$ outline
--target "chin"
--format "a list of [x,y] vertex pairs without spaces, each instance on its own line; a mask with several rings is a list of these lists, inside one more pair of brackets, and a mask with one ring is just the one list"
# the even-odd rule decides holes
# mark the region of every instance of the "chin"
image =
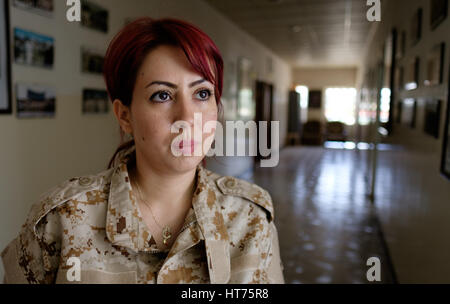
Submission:
[[196,168],[201,162],[203,158],[203,155],[202,157],[196,156],[181,156],[179,157],[174,157],[171,161],[171,162],[170,166],[173,171],[181,173],[187,172],[196,169]]

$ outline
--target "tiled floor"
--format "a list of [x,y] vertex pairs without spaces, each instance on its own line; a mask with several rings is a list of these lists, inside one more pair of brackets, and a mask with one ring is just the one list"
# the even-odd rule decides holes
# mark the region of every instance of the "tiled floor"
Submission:
[[367,195],[364,172],[367,162],[367,151],[326,149],[319,147],[287,147],[280,152],[280,164],[274,168],[258,168],[242,177],[266,188],[271,193],[275,208],[275,219],[279,234],[281,255],[285,268],[284,272],[286,283],[370,283],[365,276],[370,266],[365,266],[369,257],[378,257],[381,262],[381,283],[395,283],[395,276],[391,270],[379,229],[379,224]]

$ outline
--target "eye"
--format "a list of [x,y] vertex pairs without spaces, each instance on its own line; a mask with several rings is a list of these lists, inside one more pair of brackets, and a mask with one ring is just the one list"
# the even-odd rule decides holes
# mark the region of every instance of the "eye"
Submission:
[[165,102],[170,99],[170,94],[168,92],[164,91],[158,91],[150,97],[150,100],[154,102],[159,103]]
[[200,100],[206,101],[210,99],[209,98],[213,95],[211,91],[212,90],[207,89],[203,89],[199,91],[195,94],[200,97],[197,98]]

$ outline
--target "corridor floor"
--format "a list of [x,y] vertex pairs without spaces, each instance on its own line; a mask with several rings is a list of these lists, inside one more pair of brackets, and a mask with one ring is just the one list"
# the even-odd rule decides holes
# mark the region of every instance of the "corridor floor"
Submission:
[[[327,149],[320,147],[289,147],[281,150],[279,166],[272,168],[256,168],[253,172],[249,172],[241,177],[261,186],[269,191],[273,199],[275,211],[275,221],[279,236],[281,256],[284,266],[284,276],[287,283],[395,283],[395,276],[391,269],[373,206],[367,196],[367,183],[365,177],[368,151],[360,150],[345,150]],[[381,264],[381,282],[368,282],[366,275],[370,267],[365,264],[370,257],[379,257]]]

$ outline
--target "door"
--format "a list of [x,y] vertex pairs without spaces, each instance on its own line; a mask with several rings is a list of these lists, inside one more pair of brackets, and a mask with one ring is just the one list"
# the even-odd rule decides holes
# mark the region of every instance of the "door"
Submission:
[[[265,157],[260,154],[259,144],[261,139],[262,146],[269,148],[271,147],[271,122],[273,119],[273,85],[261,81],[257,81],[256,84],[256,118],[255,116],[257,127],[257,156],[255,157],[255,161],[258,161],[264,158],[269,158],[270,155]],[[260,125],[259,122],[262,121],[266,121],[268,128],[265,137],[260,139]]]

